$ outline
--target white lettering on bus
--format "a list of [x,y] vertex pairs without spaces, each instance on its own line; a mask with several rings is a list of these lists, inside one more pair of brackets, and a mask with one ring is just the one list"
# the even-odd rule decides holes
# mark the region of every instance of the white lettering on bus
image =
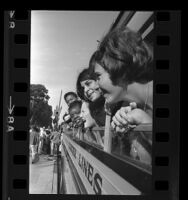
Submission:
[[95,172],[94,173],[94,168],[85,158],[80,152],[78,155],[78,157],[76,157],[77,153],[77,151],[75,147],[69,142],[67,143],[70,145],[68,145],[71,152],[75,159],[77,160],[78,164],[86,178],[96,194],[101,194],[102,192],[102,178],[99,173]]
[[80,154],[79,155],[79,165],[86,177],[88,181],[93,188],[93,189],[96,194],[101,194],[102,190],[101,191],[102,185],[102,178],[99,173],[94,173],[94,169],[92,165],[85,159],[85,157]]

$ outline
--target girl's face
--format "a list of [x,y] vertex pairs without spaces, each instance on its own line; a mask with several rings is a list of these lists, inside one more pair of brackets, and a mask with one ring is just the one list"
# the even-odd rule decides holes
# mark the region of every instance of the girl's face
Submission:
[[70,104],[76,100],[78,99],[73,95],[71,94],[66,97],[66,102],[69,107],[70,105]]
[[108,103],[114,103],[118,102],[122,100],[122,93],[124,89],[121,87],[117,85],[116,86],[112,84],[112,82],[109,76],[109,74],[102,66],[97,63],[96,62],[95,68],[95,72],[98,78],[97,80],[98,80],[99,87],[100,87],[103,93],[103,95]]
[[99,98],[102,94],[102,93],[97,82],[95,80],[89,79],[87,80],[81,81],[81,85],[84,89],[84,94],[88,100],[91,100],[89,101],[93,102]]

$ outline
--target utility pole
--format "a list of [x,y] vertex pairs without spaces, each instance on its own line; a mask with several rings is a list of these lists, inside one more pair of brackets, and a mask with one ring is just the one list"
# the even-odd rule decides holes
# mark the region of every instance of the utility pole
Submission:
[[[57,144],[57,158],[56,162],[57,172],[57,194],[60,194],[60,174],[61,176],[60,170],[60,166],[59,166],[60,164],[61,154],[59,154],[59,144]],[[61,104],[62,94],[62,90],[61,90],[59,102],[59,105],[57,105],[55,110],[54,111],[54,117],[55,115],[54,122],[54,127],[56,127],[56,132],[57,130],[59,132],[58,128],[58,124],[59,118],[62,108]]]
[[61,90],[59,102],[59,105],[57,105],[54,111],[54,115],[55,117],[53,121],[54,122],[54,126],[57,128],[58,128],[58,124],[59,118],[62,108],[61,104],[62,94],[62,90]]

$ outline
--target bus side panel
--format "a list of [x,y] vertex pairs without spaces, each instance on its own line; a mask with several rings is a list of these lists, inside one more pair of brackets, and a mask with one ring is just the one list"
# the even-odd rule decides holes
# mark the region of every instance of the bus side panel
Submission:
[[127,195],[140,195],[141,193],[140,191],[133,186],[128,182],[122,178],[116,173],[113,170],[106,166],[100,161],[93,156],[84,149],[77,144],[68,137],[65,134],[63,137],[63,141],[70,156],[85,187],[89,195],[90,194],[107,194],[118,195],[122,194]]

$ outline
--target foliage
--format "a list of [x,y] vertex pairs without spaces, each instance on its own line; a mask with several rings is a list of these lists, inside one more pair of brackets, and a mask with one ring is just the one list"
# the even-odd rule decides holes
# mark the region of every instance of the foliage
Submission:
[[37,125],[41,127],[46,126],[44,127],[52,126],[52,106],[48,105],[48,101],[50,98],[48,94],[48,90],[46,89],[44,85],[38,84],[31,84],[30,89],[30,124],[33,125]]

